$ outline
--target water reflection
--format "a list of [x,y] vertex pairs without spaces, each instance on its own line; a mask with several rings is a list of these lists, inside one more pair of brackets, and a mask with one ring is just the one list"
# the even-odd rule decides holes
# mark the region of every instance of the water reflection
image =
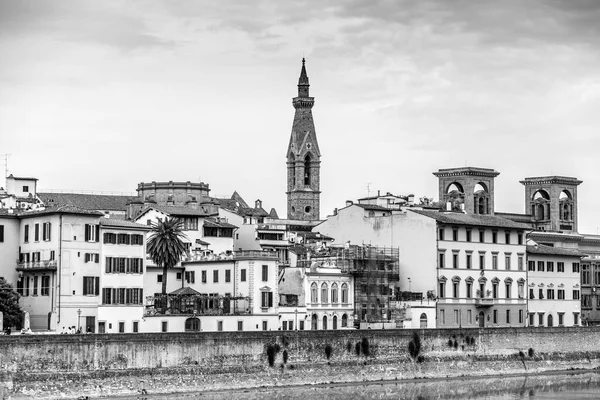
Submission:
[[479,379],[473,378],[463,378],[443,380],[429,380],[402,382],[386,382],[370,384],[340,384],[263,389],[240,390],[159,396],[152,396],[151,399],[178,399],[207,398],[220,400],[245,399],[287,399],[298,400],[321,399],[345,400],[350,399],[411,399],[415,400],[450,399],[485,399],[502,400],[525,399],[600,399],[600,374],[595,372],[576,373],[527,376],[515,376]]

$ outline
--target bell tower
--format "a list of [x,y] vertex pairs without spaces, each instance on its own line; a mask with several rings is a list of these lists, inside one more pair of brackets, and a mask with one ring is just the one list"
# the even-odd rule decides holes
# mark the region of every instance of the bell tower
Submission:
[[287,154],[287,218],[299,220],[318,220],[320,215],[320,152],[316,135],[312,113],[312,108],[314,104],[314,97],[309,97],[309,81],[306,70],[304,57],[298,84],[298,96],[293,98],[292,102],[295,112]]

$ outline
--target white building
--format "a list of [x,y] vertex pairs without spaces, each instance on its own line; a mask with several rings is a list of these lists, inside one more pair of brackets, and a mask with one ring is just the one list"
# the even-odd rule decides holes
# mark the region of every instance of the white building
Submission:
[[580,262],[583,254],[575,250],[537,244],[527,246],[528,268],[528,326],[581,326],[581,301]]

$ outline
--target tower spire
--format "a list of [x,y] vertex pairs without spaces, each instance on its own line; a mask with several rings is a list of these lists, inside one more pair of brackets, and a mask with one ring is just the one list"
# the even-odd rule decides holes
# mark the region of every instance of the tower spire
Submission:
[[300,75],[298,83],[298,97],[303,98],[309,97],[309,89],[310,85],[309,83],[309,79],[307,75],[305,64],[305,58],[302,58],[302,66]]

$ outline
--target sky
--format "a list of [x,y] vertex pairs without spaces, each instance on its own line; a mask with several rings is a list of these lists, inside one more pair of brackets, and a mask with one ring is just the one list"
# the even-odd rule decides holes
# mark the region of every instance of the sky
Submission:
[[210,184],[212,196],[229,197],[235,189],[250,203],[259,198],[267,210],[274,206],[281,217],[286,215],[286,154],[294,112],[290,99],[296,95],[302,57],[306,57],[306,66],[315,102],[313,113],[321,154],[321,218],[346,202],[380,191],[438,199],[437,178],[431,174],[439,169],[466,166],[492,168],[500,172],[495,184],[496,212],[525,212],[525,193],[519,181],[526,177],[554,175],[573,176],[584,181],[579,187],[579,232],[600,233],[600,210],[593,199],[600,198],[600,0],[495,1],[435,0],[405,1],[400,0],[184,1],[0,0],[0,153],[9,154],[9,174],[38,177],[40,189],[134,193],[139,181],[202,181]]

